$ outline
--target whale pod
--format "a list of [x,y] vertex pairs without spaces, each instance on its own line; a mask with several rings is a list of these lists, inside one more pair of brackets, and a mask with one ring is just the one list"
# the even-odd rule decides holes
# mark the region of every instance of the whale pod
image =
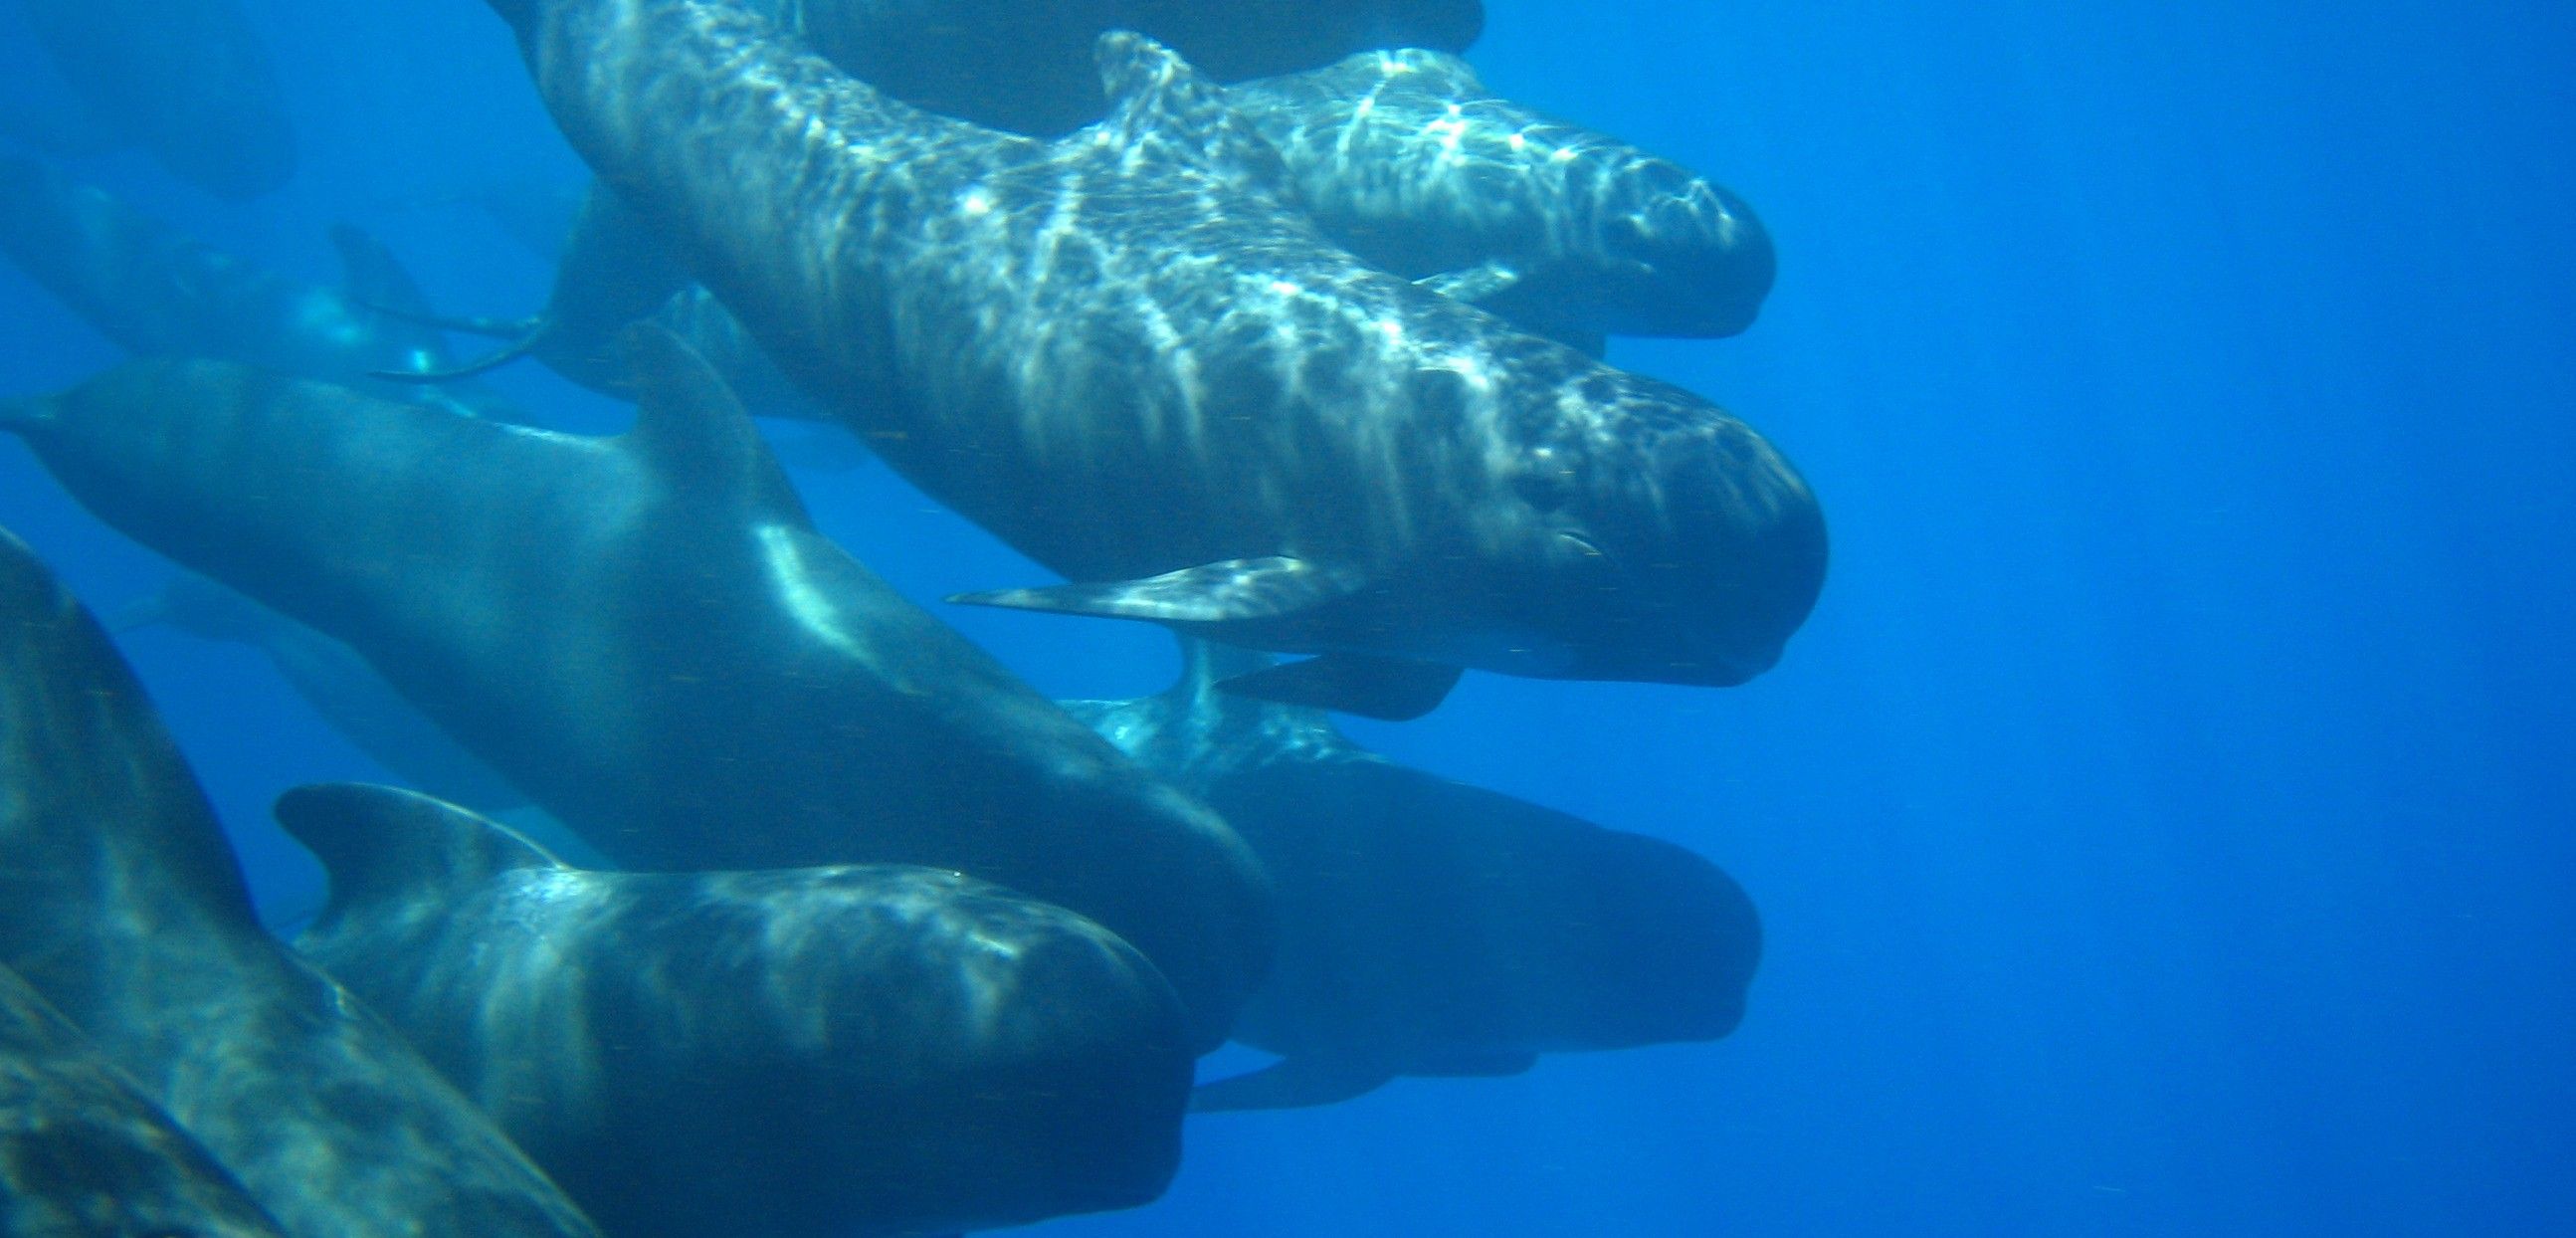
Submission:
[[1165,48],[1129,33],[1104,36],[1098,57],[1114,109],[1099,124],[1047,144],[938,117],[896,102],[793,44],[755,14],[682,0],[504,0],[549,111],[597,174],[651,220],[790,376],[915,483],[1071,582],[960,600],[1151,622],[1248,646],[1317,656],[1234,686],[1280,699],[1400,718],[1430,707],[1466,667],[1545,677],[1734,685],[1774,665],[1822,586],[1826,536],[1815,498],[1783,457],[1742,422],[1683,390],[1622,372],[1360,261],[1322,236],[1287,197],[1279,157],[1207,81]]
[[708,369],[665,332],[638,333],[644,402],[632,432],[602,440],[481,422],[217,362],[139,362],[0,416],[89,510],[142,543],[348,645],[451,736],[610,859],[625,867],[666,870],[767,868],[836,863],[911,863],[962,871],[1088,915],[1138,946],[1168,978],[1189,1012],[1192,1044],[1213,1047],[1268,961],[1271,920],[1260,866],[1216,814],[1154,778],[818,534],[752,423]]

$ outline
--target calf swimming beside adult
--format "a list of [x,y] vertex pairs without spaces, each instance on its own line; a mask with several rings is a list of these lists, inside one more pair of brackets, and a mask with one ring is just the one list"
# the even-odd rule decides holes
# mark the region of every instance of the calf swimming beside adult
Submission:
[[1100,63],[1115,102],[1109,119],[1051,144],[981,129],[892,102],[734,7],[690,0],[494,0],[516,23],[543,98],[594,172],[651,219],[788,373],[914,482],[1076,584],[972,596],[990,604],[1147,620],[1246,646],[1319,656],[1236,680],[1235,690],[1401,718],[1433,708],[1465,666],[1539,677],[1737,684],[1773,665],[1821,587],[1826,538],[1814,497],[1783,458],[1743,423],[1681,389],[1621,372],[1361,262],[1323,237],[1281,192],[1278,157],[1187,64],[1139,36],[1105,36]]

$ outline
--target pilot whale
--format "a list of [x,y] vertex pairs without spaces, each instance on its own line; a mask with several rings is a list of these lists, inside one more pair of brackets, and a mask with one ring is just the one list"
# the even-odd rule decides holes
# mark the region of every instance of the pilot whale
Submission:
[[438,331],[417,322],[429,312],[411,275],[374,238],[343,224],[331,236],[349,277],[346,287],[334,288],[294,279],[213,247],[35,159],[0,157],[0,248],[100,334],[137,356],[213,356],[305,376],[369,385],[386,394],[442,405],[460,413],[511,420],[519,416],[492,396],[464,383],[433,388],[370,382],[371,374],[448,370],[454,363]]
[[1601,334],[1704,337],[1735,335],[1750,326],[1773,282],[1776,260],[1768,233],[1748,206],[1731,192],[1679,165],[1602,134],[1550,119],[1490,92],[1465,60],[1435,50],[1399,49],[1356,54],[1326,68],[1246,82],[1226,91],[1235,110],[1278,151],[1298,201],[1328,235],[1363,259],[1598,354]]
[[1679,388],[1621,372],[1361,262],[1323,237],[1283,194],[1277,154],[1183,61],[1132,33],[1104,36],[1099,56],[1115,110],[1102,123],[1050,144],[979,128],[900,105],[797,47],[752,13],[697,0],[493,0],[515,25],[543,99],[594,172],[651,219],[787,373],[921,487],[1075,584],[968,596],[988,604],[1155,621],[1240,645],[1319,656],[1252,675],[1234,690],[1399,718],[1432,709],[1466,666],[1541,677],[1737,684],[1773,665],[1821,588],[1826,540],[1815,498],[1784,458],[1742,422]]
[[597,1231],[487,1119],[351,995],[273,940],[256,921],[240,872],[203,795],[128,669],[97,625],[19,540],[0,533],[0,788],[0,885],[0,966],[13,970],[217,1159],[291,1238],[403,1238],[423,1234],[585,1237]]
[[707,369],[668,335],[645,328],[635,337],[644,402],[631,433],[598,440],[475,421],[214,362],[134,362],[63,396],[0,411],[75,498],[128,537],[350,645],[444,730],[617,864],[646,870],[746,869],[860,862],[913,863],[960,870],[1081,912],[1129,939],[1166,974],[1190,1014],[1193,1044],[1212,1048],[1267,963],[1270,928],[1266,884],[1249,852],[1216,814],[1154,778],[818,534],[748,418]]
[[572,868],[506,828],[415,793],[349,785],[300,788],[279,800],[277,819],[324,860],[332,900],[297,945],[395,1023],[614,1234],[903,1234],[1024,1224],[1067,1213],[1136,1206],[1158,1196],[1176,1169],[1191,1065],[1177,1001],[1160,975],[1127,943],[1086,919],[952,872],[889,865],[720,873],[613,873]]
[[235,1180],[14,973],[0,967],[0,1238],[280,1238],[279,1230]]
[[296,164],[296,139],[268,53],[238,0],[18,0],[30,30],[104,127],[147,151],[167,169],[217,197],[239,200],[260,196],[280,188],[290,179]]
[[1714,864],[1683,848],[1406,767],[1351,743],[1319,712],[1218,693],[1213,684],[1268,659],[1185,640],[1185,674],[1170,692],[1134,701],[1066,704],[1137,759],[1222,810],[1261,856],[1276,886],[1282,929],[1274,970],[1239,1018],[1234,1038],[1282,1057],[1270,1068],[1201,1086],[1194,1106],[1208,1111],[1326,1104],[1362,1094],[1398,1076],[1517,1074],[1545,1053],[1721,1038],[1738,1026],[1762,944],[1759,921],[1745,892]]

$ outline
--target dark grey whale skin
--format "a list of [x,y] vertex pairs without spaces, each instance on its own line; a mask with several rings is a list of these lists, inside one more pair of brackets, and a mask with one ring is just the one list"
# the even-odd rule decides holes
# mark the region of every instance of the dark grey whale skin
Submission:
[[1104,38],[1101,63],[1118,105],[1107,121],[1048,144],[926,115],[867,88],[736,7],[685,0],[496,2],[517,27],[542,97],[593,171],[662,230],[786,372],[922,488],[1080,586],[978,597],[999,604],[1148,619],[1263,648],[1559,677],[1733,685],[1773,665],[1821,587],[1826,539],[1815,499],[1785,460],[1746,425],[1686,391],[1617,371],[1363,263],[1324,239],[1278,190],[1278,159],[1207,83],[1158,46],[1126,34]]
[[1234,1038],[1283,1057],[1274,1067],[1201,1086],[1193,1105],[1200,1110],[1261,1109],[1329,1103],[1360,1095],[1398,1076],[1506,1075],[1529,1068],[1539,1054],[1723,1038],[1740,1023],[1762,945],[1760,922],[1744,890],[1711,862],[1670,842],[1610,829],[1536,804],[1406,767],[1348,741],[1322,713],[1215,691],[1214,683],[1269,659],[1185,640],[1185,675],[1170,692],[1126,702],[1067,702],[1067,707],[1141,762],[1221,809],[1261,856],[1276,887],[1282,927],[1275,967],[1239,1017]]
[[35,37],[99,120],[117,135],[144,148],[171,172],[216,196],[236,200],[257,197],[282,187],[295,171],[297,142],[273,66],[239,0],[17,0]]
[[892,865],[719,873],[635,873],[574,869],[500,825],[408,791],[344,785],[300,788],[279,801],[278,819],[330,869],[331,903],[296,944],[395,1024],[614,1234],[632,1237],[748,1232],[779,1238],[906,1234],[1024,1224],[1071,1213],[1137,1206],[1158,1196],[1176,1171],[1192,1066],[1176,997],[1144,956],[1093,921],[951,872]]
[[748,419],[701,363],[666,335],[643,334],[646,399],[632,433],[597,440],[475,421],[216,362],[139,362],[3,416],[78,501],[138,542],[351,646],[448,734],[618,865],[657,870],[754,869],[837,863],[912,863],[958,870],[1070,907],[1124,935],[1161,968],[1189,1010],[1192,1044],[1213,1048],[1267,963],[1271,932],[1266,883],[1250,853],[1216,814],[1148,774],[817,533]]
[[0,966],[0,1238],[139,1238],[155,1234],[192,1238],[281,1238],[277,1228],[233,1178],[15,974]]
[[348,992],[277,943],[258,924],[236,863],[202,794],[133,676],[91,617],[17,539],[0,533],[0,788],[0,854],[7,857],[0,908],[0,965],[12,969],[217,1159],[291,1238],[410,1238],[423,1234],[585,1238],[597,1233],[559,1191],[462,1096]]

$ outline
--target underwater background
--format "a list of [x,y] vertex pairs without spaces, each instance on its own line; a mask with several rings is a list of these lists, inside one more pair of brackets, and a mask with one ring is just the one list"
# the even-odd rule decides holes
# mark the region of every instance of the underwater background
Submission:
[[[1516,1079],[1412,1080],[1328,1109],[1193,1118],[1180,1180],[1154,1207],[1044,1226],[1063,1235],[2559,1234],[2576,1207],[2576,427],[2576,8],[2412,2],[1489,2],[1472,60],[1497,92],[1675,158],[1741,193],[1778,240],[1781,278],[1757,327],[1725,342],[1613,341],[1612,363],[1680,382],[1743,415],[1794,458],[1826,504],[1835,558],[1822,603],[1778,670],[1734,691],[1472,677],[1427,720],[1346,729],[1393,758],[1692,847],[1731,871],[1762,908],[1767,951],[1743,1028],[1719,1043],[1549,1058]],[[471,202],[578,178],[499,22],[476,0],[250,0],[293,104],[303,161],[284,194],[239,205],[202,196],[135,154],[74,160],[70,169],[220,247],[319,282],[334,278],[325,229],[347,219],[386,239],[451,313],[520,313],[542,300],[548,269]],[[272,919],[292,922],[319,903],[319,873],[267,817],[277,792],[316,779],[385,778],[310,712],[251,650],[146,629],[123,643],[225,818]],[[875,465],[796,475],[824,527],[915,599],[1050,579]],[[1169,680],[1169,640],[1144,628],[942,607],[938,612],[1056,697],[1138,696]],[[171,570],[79,512],[14,440],[0,442],[0,515],[103,614],[158,589]],[[121,357],[15,269],[0,272],[0,394],[66,387]],[[611,430],[623,412],[525,365],[495,383],[564,427]],[[0,12],[0,75],[37,94],[46,70],[12,12]]]

